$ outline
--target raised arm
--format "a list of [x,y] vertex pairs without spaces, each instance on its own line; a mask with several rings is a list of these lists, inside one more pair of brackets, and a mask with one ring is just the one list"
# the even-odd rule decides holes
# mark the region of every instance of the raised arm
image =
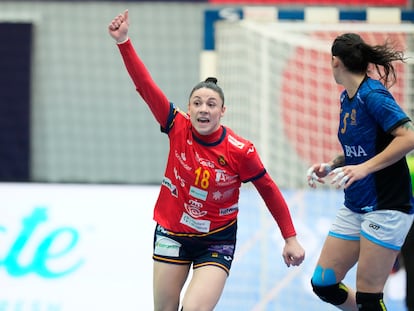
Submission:
[[115,17],[108,26],[108,31],[111,37],[116,41],[125,65],[128,72],[135,85],[136,89],[140,95],[147,104],[157,121],[161,126],[165,126],[167,121],[168,116],[170,109],[169,101],[160,88],[156,85],[144,64],[137,54],[128,36],[129,22],[129,13],[127,9],[123,14],[120,14]]
[[129,20],[129,13],[127,9],[123,14],[118,14],[111,22],[108,26],[108,31],[112,38],[114,38],[117,43],[121,43],[126,42],[128,38]]

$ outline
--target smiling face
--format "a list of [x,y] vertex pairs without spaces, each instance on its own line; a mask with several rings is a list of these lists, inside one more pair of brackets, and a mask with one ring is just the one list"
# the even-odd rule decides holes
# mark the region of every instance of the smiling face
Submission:
[[190,98],[188,108],[188,112],[190,116],[191,123],[197,132],[202,135],[208,135],[216,131],[220,126],[220,120],[223,116],[225,111],[225,107],[223,106],[223,102],[219,94],[215,91],[209,88],[204,87],[194,91]]

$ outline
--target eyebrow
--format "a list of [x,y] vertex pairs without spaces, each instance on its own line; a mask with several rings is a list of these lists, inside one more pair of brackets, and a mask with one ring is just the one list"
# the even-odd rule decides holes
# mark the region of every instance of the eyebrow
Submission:
[[[208,97],[207,100],[213,100],[215,101],[220,100],[216,97]],[[202,99],[202,97],[195,95],[197,96],[192,97],[195,99]]]

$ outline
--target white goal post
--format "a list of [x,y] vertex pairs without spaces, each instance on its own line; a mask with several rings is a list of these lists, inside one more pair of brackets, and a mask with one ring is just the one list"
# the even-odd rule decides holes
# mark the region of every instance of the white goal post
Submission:
[[[280,186],[286,188],[300,188],[306,185],[305,173],[308,166],[317,161],[328,161],[341,149],[337,140],[337,131],[340,88],[333,79],[330,66],[330,47],[336,35],[346,32],[358,32],[368,43],[380,44],[389,39],[409,56],[414,55],[414,25],[410,23],[394,23],[340,22],[312,23],[300,21],[275,21],[246,19],[244,20],[225,20],[217,21],[214,26],[214,54],[210,54],[209,64],[225,93],[227,110],[223,123],[231,127],[237,132],[253,141],[259,151],[268,170]],[[390,90],[399,103],[411,115],[413,111],[413,67],[409,58],[408,64],[396,64],[398,82]]]

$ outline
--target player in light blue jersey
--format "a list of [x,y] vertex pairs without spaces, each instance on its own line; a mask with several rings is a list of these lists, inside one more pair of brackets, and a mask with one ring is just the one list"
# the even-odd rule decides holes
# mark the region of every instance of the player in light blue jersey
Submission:
[[[344,187],[344,204],[339,210],[336,218],[331,227],[315,269],[311,282],[314,292],[324,301],[332,304],[343,310],[355,310],[372,311],[387,310],[383,300],[384,286],[403,243],[413,221],[413,201],[410,176],[405,156],[414,149],[414,128],[410,119],[397,103],[388,89],[396,80],[396,72],[392,62],[405,60],[404,54],[387,43],[380,45],[368,45],[357,33],[347,33],[339,36],[334,40],[331,50],[332,55],[331,64],[333,75],[336,82],[345,88],[340,97],[340,112],[338,136],[344,152],[331,161],[312,165],[308,171],[308,182],[311,187],[316,187],[316,182],[324,183],[324,177],[330,177],[333,185],[338,188]],[[345,275],[358,262],[357,271],[356,291],[342,283]],[[375,80],[367,75],[369,69],[377,73],[380,78]]]

